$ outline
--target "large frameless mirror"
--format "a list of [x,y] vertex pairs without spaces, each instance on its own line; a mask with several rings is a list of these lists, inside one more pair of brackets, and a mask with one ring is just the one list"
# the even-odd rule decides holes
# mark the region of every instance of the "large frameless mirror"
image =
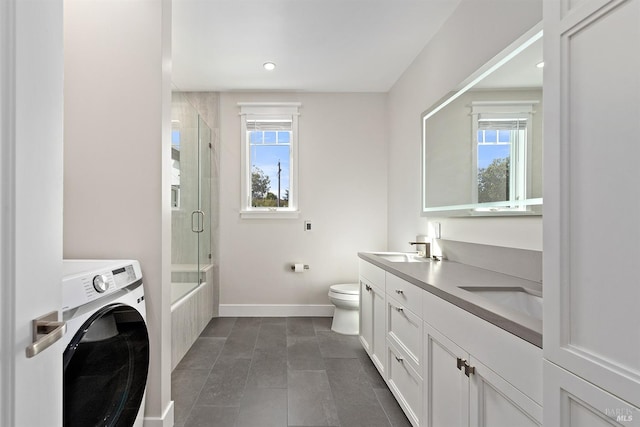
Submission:
[[422,115],[422,213],[431,216],[449,216],[542,215],[542,178],[543,124],[542,73],[543,61],[541,24],[528,32],[462,83],[456,91],[452,92]]

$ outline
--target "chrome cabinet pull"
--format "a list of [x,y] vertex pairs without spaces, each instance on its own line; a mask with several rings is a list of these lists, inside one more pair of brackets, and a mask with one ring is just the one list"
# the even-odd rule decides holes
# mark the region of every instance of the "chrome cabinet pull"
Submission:
[[365,287],[366,291],[370,292],[372,288],[369,285],[365,284]]
[[403,362],[404,359],[395,355],[394,354],[395,359],[399,362]]
[[398,294],[404,294],[403,290],[399,290],[397,289],[394,291]]
[[460,371],[462,368],[462,367],[466,365],[466,360],[459,358],[457,358],[457,367]]
[[33,343],[26,348],[26,354],[27,358],[31,358],[40,353],[60,339],[66,333],[66,322],[62,322],[58,321],[58,311],[53,311],[45,315],[39,317],[32,321],[33,327]]
[[404,309],[402,307],[398,307],[391,304],[389,304],[390,306],[391,307],[396,310],[396,311],[401,312],[403,313]]

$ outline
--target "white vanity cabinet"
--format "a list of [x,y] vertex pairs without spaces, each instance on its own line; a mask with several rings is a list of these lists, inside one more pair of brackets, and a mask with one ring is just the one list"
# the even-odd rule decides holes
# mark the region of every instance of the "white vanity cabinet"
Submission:
[[[640,257],[640,223],[638,219],[640,170],[638,166],[640,122],[640,0],[600,0],[586,1],[561,0],[544,2],[544,100],[544,247],[543,253],[545,298],[544,317],[545,425],[558,426],[640,425],[640,317],[637,261]],[[593,252],[593,243],[603,251]]]
[[385,271],[360,259],[359,264],[360,304],[359,339],[365,350],[384,379],[386,380],[386,344],[385,335],[386,331],[385,320]]
[[360,260],[361,305],[360,310],[360,341],[414,427],[482,427],[533,427],[542,425],[542,350],[526,341],[411,283],[364,260]]
[[478,426],[489,427],[532,427],[542,425],[542,353],[540,349],[509,333],[425,291],[424,298],[424,337],[423,376],[424,380],[423,425],[431,427]]

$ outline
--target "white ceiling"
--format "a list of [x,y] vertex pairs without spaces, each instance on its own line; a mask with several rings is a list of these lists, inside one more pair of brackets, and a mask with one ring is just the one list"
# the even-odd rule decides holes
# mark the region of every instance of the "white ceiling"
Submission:
[[[177,89],[187,91],[219,91],[242,90],[278,91],[351,92],[385,92],[389,90],[454,10],[461,0],[173,0],[172,80]],[[274,71],[266,72],[261,64],[268,61],[276,62],[277,67]]]

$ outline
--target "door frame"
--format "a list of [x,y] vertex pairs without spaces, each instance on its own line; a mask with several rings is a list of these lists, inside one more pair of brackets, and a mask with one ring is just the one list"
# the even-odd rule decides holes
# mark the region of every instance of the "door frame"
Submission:
[[0,1],[0,200],[2,204],[0,211],[0,400],[0,425],[12,425],[14,406],[14,369],[13,352],[15,340],[13,338],[15,328],[14,311],[15,272],[13,257],[15,251],[15,236],[13,232],[15,223],[13,206],[14,202],[15,174],[14,168],[15,130],[14,116],[15,106],[15,0]]

